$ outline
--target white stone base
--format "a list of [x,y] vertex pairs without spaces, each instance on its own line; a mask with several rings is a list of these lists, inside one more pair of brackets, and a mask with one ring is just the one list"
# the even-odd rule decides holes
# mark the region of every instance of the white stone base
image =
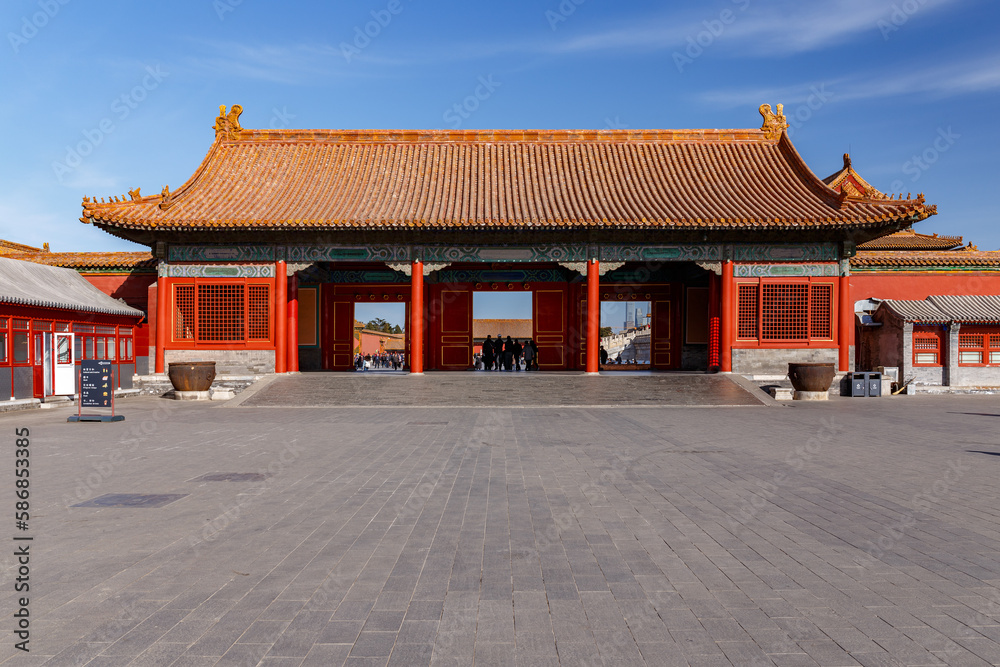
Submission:
[[793,400],[794,398],[793,394],[794,390],[786,387],[772,387],[770,390],[771,395],[776,400]]
[[793,396],[793,400],[810,401],[824,401],[829,400],[829,396],[828,392],[821,392],[799,391],[795,390]]
[[211,400],[211,391],[175,391],[174,396],[175,400],[188,401]]
[[235,392],[231,389],[219,389],[211,391],[211,401],[224,401],[229,400],[235,397]]

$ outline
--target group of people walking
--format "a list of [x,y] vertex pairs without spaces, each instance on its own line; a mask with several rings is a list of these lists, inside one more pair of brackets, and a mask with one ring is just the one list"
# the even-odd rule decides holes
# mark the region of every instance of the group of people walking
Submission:
[[387,353],[369,354],[363,355],[359,353],[355,356],[354,365],[356,371],[365,371],[373,369],[387,369],[398,370],[402,368],[404,364],[403,354],[399,353]]
[[500,334],[494,339],[488,334],[482,346],[482,353],[475,358],[476,370],[497,371],[521,371],[523,366],[524,371],[538,370],[538,346],[532,339],[527,339],[523,344],[517,339],[513,339],[508,335],[505,340]]

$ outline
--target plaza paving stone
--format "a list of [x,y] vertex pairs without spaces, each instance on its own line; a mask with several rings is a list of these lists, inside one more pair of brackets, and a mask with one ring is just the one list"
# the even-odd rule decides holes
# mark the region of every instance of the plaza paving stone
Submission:
[[[579,373],[519,372],[485,372],[430,373],[416,377],[402,372],[370,371],[345,373],[309,373],[278,378],[241,402],[245,406],[265,407],[392,406],[411,407],[415,406],[524,407],[561,405],[574,406],[630,406],[761,405],[761,400],[748,391],[749,384],[733,376],[695,373],[606,372],[597,377]],[[641,381],[643,390],[639,395],[633,389],[636,381]]]
[[[483,380],[472,373],[391,378],[392,382],[424,382],[422,401],[431,400],[436,382],[451,404],[428,407],[252,407],[271,390],[290,396],[327,378],[326,396],[352,398],[341,376],[307,375],[279,379],[236,406],[135,397],[118,403],[125,422],[67,424],[68,409],[6,414],[8,502],[13,503],[14,428],[31,429],[31,653],[13,648],[16,564],[12,546],[0,558],[5,624],[0,663],[16,665],[975,665],[1000,664],[1000,398],[987,396],[919,396],[735,407],[661,409],[639,399],[659,391],[658,376],[611,378],[637,393],[637,407],[575,407],[564,402],[577,396],[588,405],[620,405],[619,386],[591,391],[588,376],[496,378],[507,386],[518,379],[519,406],[456,407],[479,400]],[[160,507],[72,507],[102,494],[186,494]],[[204,481],[205,474],[266,473],[249,481]],[[353,401],[371,396],[371,382]]]

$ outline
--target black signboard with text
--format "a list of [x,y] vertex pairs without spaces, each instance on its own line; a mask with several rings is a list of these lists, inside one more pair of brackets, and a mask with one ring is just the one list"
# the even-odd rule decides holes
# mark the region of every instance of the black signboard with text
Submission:
[[113,373],[112,362],[107,360],[81,360],[81,384],[80,393],[81,407],[89,407],[108,408],[113,407]]

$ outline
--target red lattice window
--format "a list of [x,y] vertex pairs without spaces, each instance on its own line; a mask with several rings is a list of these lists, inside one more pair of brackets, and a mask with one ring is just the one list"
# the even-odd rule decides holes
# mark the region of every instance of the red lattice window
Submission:
[[248,329],[247,336],[248,340],[265,341],[270,339],[269,287],[265,285],[249,285],[248,290]]
[[812,340],[833,341],[834,285],[826,283],[815,284],[803,281],[791,283],[765,282],[758,284],[739,284],[737,296],[737,338],[743,340],[755,340],[771,342],[808,342]]
[[959,332],[959,365],[982,365],[1000,362],[1000,336],[987,332]]
[[832,339],[833,285],[811,285],[810,338]]
[[756,339],[758,335],[758,285],[752,284],[739,284],[738,289],[738,312],[737,337],[741,339]]
[[193,285],[175,285],[174,290],[174,340],[201,343],[224,343],[265,342],[270,340],[271,330],[270,285],[248,285],[242,282],[223,282],[197,283]]
[[195,285],[175,285],[174,290],[174,340],[193,340],[195,336]]
[[809,285],[805,283],[779,284],[766,282],[762,287],[761,312],[761,339],[770,341],[803,340],[808,338],[809,310]]
[[244,284],[203,284],[198,286],[198,303],[197,340],[208,342],[232,342],[245,340],[244,319],[245,306]]
[[913,364],[919,366],[941,366],[941,337],[939,332],[935,331],[914,331],[913,336]]

